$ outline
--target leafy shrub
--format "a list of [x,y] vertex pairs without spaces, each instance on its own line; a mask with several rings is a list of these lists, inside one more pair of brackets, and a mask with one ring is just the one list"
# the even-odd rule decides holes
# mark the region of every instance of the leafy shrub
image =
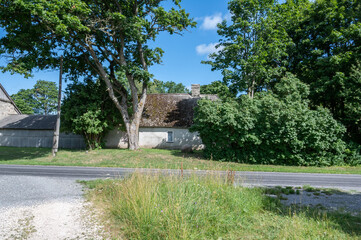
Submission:
[[354,142],[349,142],[345,151],[345,163],[349,165],[354,166],[361,165],[361,145],[358,144]]
[[62,105],[62,131],[71,132],[82,135],[85,139],[88,148],[94,149],[103,147],[105,143],[103,139],[107,132],[122,122],[122,117],[110,99],[103,82],[87,79],[84,83],[78,82],[68,85]]
[[194,124],[190,130],[198,131],[206,148],[204,152],[206,157],[218,160],[265,164],[316,166],[326,166],[343,164],[345,145],[341,138],[345,132],[345,128],[335,120],[332,117],[328,110],[321,108],[310,110],[309,103],[306,99],[309,91],[307,86],[291,75],[289,75],[276,84],[274,92],[259,93],[253,100],[245,96],[241,96],[238,101],[231,101],[227,102],[203,100],[199,101],[195,116]]

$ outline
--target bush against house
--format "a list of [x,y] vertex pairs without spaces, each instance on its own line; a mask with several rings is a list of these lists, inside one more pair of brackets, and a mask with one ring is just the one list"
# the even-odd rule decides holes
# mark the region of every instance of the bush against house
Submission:
[[320,107],[311,111],[308,99],[309,87],[300,81],[292,75],[288,75],[277,84],[274,91],[259,93],[252,99],[246,96],[242,96],[237,100],[232,100],[225,102],[218,101],[200,100],[197,107],[192,131],[198,131],[206,147],[204,151],[205,156],[210,159],[248,163],[289,165],[312,166],[326,166],[343,164],[346,145],[342,138],[345,132],[345,128],[333,118],[328,110]]
[[82,135],[86,142],[88,148],[93,149],[102,147],[105,143],[104,138],[107,132],[117,126],[120,127],[122,122],[122,118],[119,112],[114,105],[105,89],[104,83],[100,81],[95,81],[88,79],[83,82],[76,82],[72,84],[69,84],[65,92],[65,97],[62,104],[62,131],[71,132]]

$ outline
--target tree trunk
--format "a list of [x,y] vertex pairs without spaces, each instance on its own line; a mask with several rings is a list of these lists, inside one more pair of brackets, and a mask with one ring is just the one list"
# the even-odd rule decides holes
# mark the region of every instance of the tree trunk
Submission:
[[126,127],[128,136],[128,149],[131,150],[137,150],[140,148],[139,143],[139,128],[142,115],[144,108],[145,103],[147,94],[146,88],[144,89],[143,90],[143,94],[142,94],[138,104],[136,106],[136,111],[135,111],[132,119],[130,122],[126,123]]
[[[92,47],[91,43],[86,47],[89,51],[94,60],[99,74],[106,84],[109,95],[111,99],[115,104],[117,108],[120,112],[123,118],[126,127],[128,138],[128,150],[135,150],[139,149],[139,127],[147,95],[147,82],[143,82],[143,86],[142,93],[138,96],[138,90],[136,87],[134,78],[130,75],[127,75],[128,82],[130,86],[131,90],[131,94],[133,109],[134,112],[132,116],[129,116],[128,109],[128,100],[127,93],[124,86],[118,85],[122,89],[117,89],[113,87],[113,84],[110,79],[112,76],[108,75],[103,66],[99,60]],[[138,43],[138,48],[140,57],[142,64],[144,70],[148,71],[148,69],[140,43]],[[114,90],[120,94],[121,98],[120,103],[114,92]],[[128,64],[124,63],[120,65],[126,66]],[[118,80],[114,78],[113,81],[115,82]]]
[[251,85],[248,89],[248,94],[249,98],[253,99],[254,98],[255,86],[255,80],[252,80],[252,84]]
[[138,125],[134,122],[132,122],[127,129],[128,139],[128,149],[131,150],[138,150],[139,148],[139,123]]

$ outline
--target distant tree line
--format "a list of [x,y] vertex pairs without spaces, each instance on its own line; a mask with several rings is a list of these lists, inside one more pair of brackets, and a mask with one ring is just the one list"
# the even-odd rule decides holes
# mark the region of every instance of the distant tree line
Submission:
[[55,82],[48,81],[42,80],[38,80],[32,89],[21,89],[15,94],[11,95],[11,97],[14,101],[17,106],[23,114],[39,114],[43,115],[54,114],[57,108],[58,88]]

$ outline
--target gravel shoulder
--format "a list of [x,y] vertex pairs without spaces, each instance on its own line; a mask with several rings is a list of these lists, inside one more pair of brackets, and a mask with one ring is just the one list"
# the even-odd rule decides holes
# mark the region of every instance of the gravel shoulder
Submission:
[[97,221],[96,213],[92,209],[89,203],[84,200],[82,196],[83,195],[82,186],[73,179],[64,179],[37,177],[18,177],[0,176],[0,239],[15,239],[46,240],[50,239],[54,240],[73,239],[106,239],[102,227]]
[[323,208],[330,211],[338,211],[345,212],[349,213],[353,215],[361,215],[361,192],[339,192],[331,194],[327,194],[319,193],[318,192],[316,196],[313,192],[301,191],[299,195],[293,194],[287,195],[283,195],[284,199],[280,201],[287,206],[296,205],[310,207],[318,207]]

